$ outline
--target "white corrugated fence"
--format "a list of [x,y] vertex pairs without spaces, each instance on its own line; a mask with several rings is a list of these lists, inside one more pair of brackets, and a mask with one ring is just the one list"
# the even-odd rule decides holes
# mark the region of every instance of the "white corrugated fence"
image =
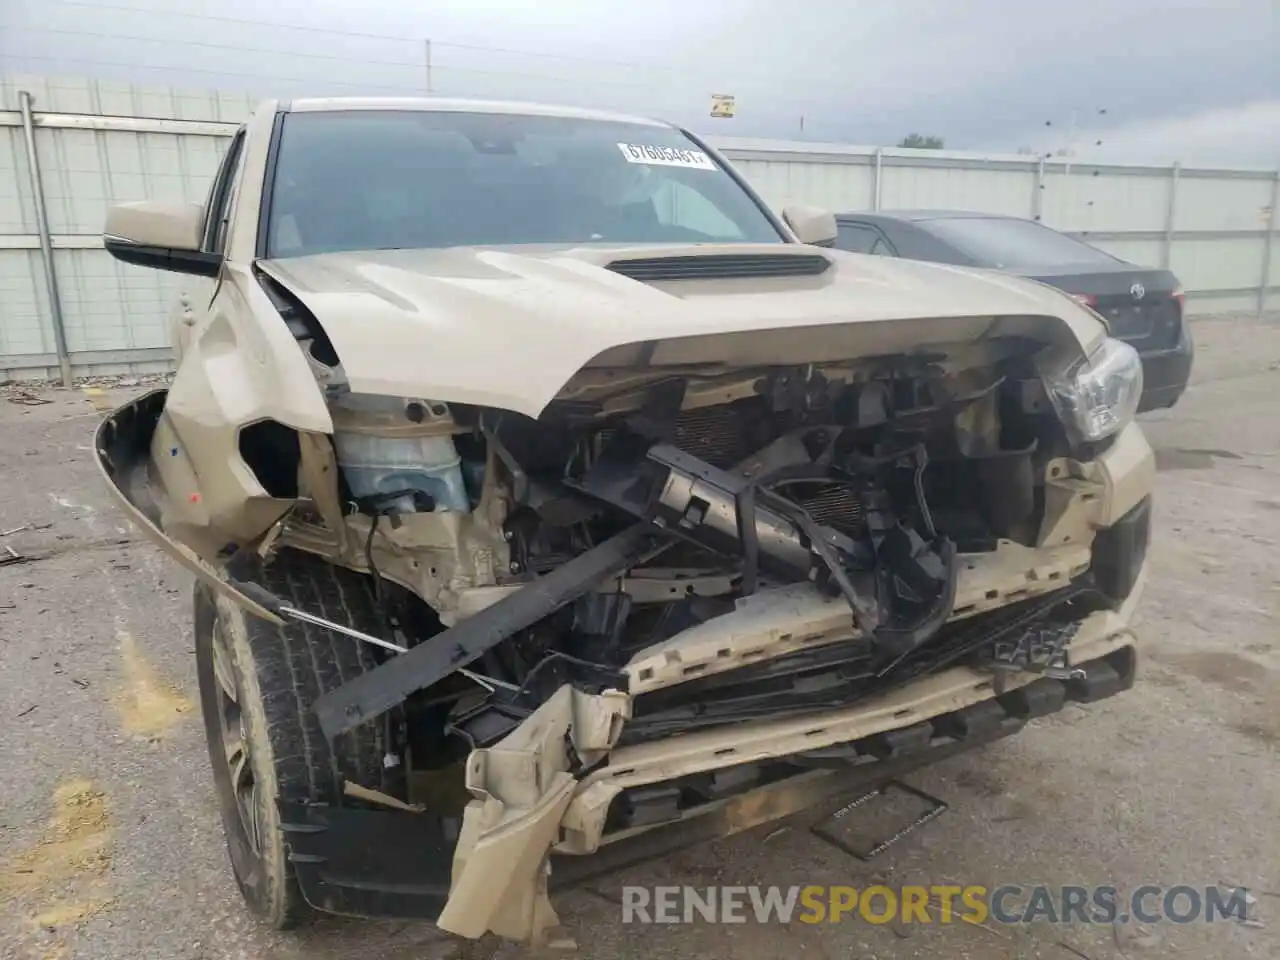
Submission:
[[[139,198],[202,201],[227,139],[252,108],[250,96],[136,87],[103,81],[19,77],[0,80],[0,379],[57,377],[61,361],[78,376],[168,369],[167,316],[183,277],[119,264],[102,249],[101,231],[108,204]],[[919,208],[969,209],[1036,218],[1133,262],[1171,268],[1184,283],[1190,312],[1263,311],[1280,299],[1280,245],[1275,242],[1278,171],[1097,164],[1059,159],[712,137],[773,207],[800,201],[838,211]],[[33,142],[48,232],[56,305],[50,295],[20,92],[28,92]],[[61,313],[62,344],[55,313]]]

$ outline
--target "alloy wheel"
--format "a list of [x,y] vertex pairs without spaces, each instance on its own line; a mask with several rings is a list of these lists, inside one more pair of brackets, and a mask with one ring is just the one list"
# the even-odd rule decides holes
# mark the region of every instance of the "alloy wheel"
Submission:
[[227,630],[220,616],[214,622],[212,635],[213,671],[218,690],[218,713],[223,755],[245,838],[254,856],[260,856],[260,823],[258,790],[251,760],[250,741],[242,708],[242,695]]

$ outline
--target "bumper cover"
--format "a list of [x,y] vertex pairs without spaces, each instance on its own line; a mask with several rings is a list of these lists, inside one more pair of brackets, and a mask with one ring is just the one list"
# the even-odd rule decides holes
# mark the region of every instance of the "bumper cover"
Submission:
[[1144,386],[1138,409],[1139,413],[1174,406],[1187,388],[1194,357],[1194,349],[1188,332],[1184,329],[1178,345],[1170,349],[1140,351]]
[[[558,922],[548,892],[695,842],[733,833],[798,812],[825,799],[886,780],[935,759],[1015,732],[1031,719],[1057,711],[1068,701],[1093,702],[1124,690],[1133,684],[1136,665],[1135,638],[1126,625],[1141,592],[1141,577],[1122,607],[1084,616],[1069,649],[1080,675],[1063,681],[1026,673],[1010,676],[997,696],[990,673],[966,666],[953,667],[847,709],[812,716],[744,725],[611,750],[630,711],[629,697],[613,692],[591,697],[566,686],[507,739],[492,748],[473,752],[466,780],[473,796],[454,847],[453,826],[432,815],[282,803],[281,817],[302,892],[313,907],[338,914],[433,919],[445,930],[472,938],[489,931],[514,939],[539,943]],[[605,833],[606,813],[619,794],[682,777],[842,746],[848,761],[835,770],[806,770],[673,816],[668,822]]]

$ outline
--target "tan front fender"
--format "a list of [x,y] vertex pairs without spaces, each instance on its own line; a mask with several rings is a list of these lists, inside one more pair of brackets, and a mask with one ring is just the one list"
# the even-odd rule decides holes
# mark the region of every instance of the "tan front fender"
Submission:
[[160,525],[164,493],[153,482],[150,466],[152,442],[163,411],[167,390],[158,388],[116,409],[103,420],[95,434],[95,461],[114,499],[129,518],[146,536],[202,582],[255,615],[280,623],[279,617],[264,608],[230,583],[220,571],[189,548],[166,535]]

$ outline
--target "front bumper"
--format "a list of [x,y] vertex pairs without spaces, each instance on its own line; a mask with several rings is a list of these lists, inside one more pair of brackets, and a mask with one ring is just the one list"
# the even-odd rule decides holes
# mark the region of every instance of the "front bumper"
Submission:
[[[608,835],[599,849],[588,857],[551,852],[549,891],[563,891],[641,862],[658,859],[694,844],[730,836],[769,822],[783,820],[856,791],[865,791],[924,766],[1019,732],[1031,720],[1057,712],[1068,702],[1094,702],[1131,688],[1137,671],[1135,646],[1125,642],[1109,654],[1081,664],[1087,678],[1068,682],[1039,677],[1024,687],[935,716],[926,722],[852,743],[861,760],[838,769],[811,769],[704,806],[647,830]],[[456,839],[435,817],[409,813],[290,803],[281,805],[281,818],[302,892],[312,906],[333,914],[438,921],[450,896],[450,852]]]
[[[472,753],[467,782],[475,796],[460,831],[433,815],[282,803],[281,820],[302,893],[314,907],[343,915],[429,919],[455,934],[475,938],[489,931],[511,939],[538,942],[558,923],[548,893],[692,843],[735,833],[800,811],[847,791],[875,786],[918,766],[1018,731],[1030,720],[1056,712],[1068,702],[1094,702],[1130,688],[1136,674],[1136,638],[1127,625],[1142,592],[1145,567],[1122,607],[1084,616],[1068,649],[1083,678],[1062,681],[1028,673],[1010,675],[1001,694],[994,690],[990,673],[968,666],[956,666],[846,709],[814,716],[744,725],[615,749],[601,766],[599,748],[618,735],[611,723],[625,711],[616,694],[591,697],[566,687],[518,730],[520,741]],[[741,771],[756,763],[837,747],[849,758],[835,770],[803,770],[639,827],[606,831],[606,813],[615,799],[691,775]],[[575,774],[568,773],[560,750],[567,741],[589,762]]]

